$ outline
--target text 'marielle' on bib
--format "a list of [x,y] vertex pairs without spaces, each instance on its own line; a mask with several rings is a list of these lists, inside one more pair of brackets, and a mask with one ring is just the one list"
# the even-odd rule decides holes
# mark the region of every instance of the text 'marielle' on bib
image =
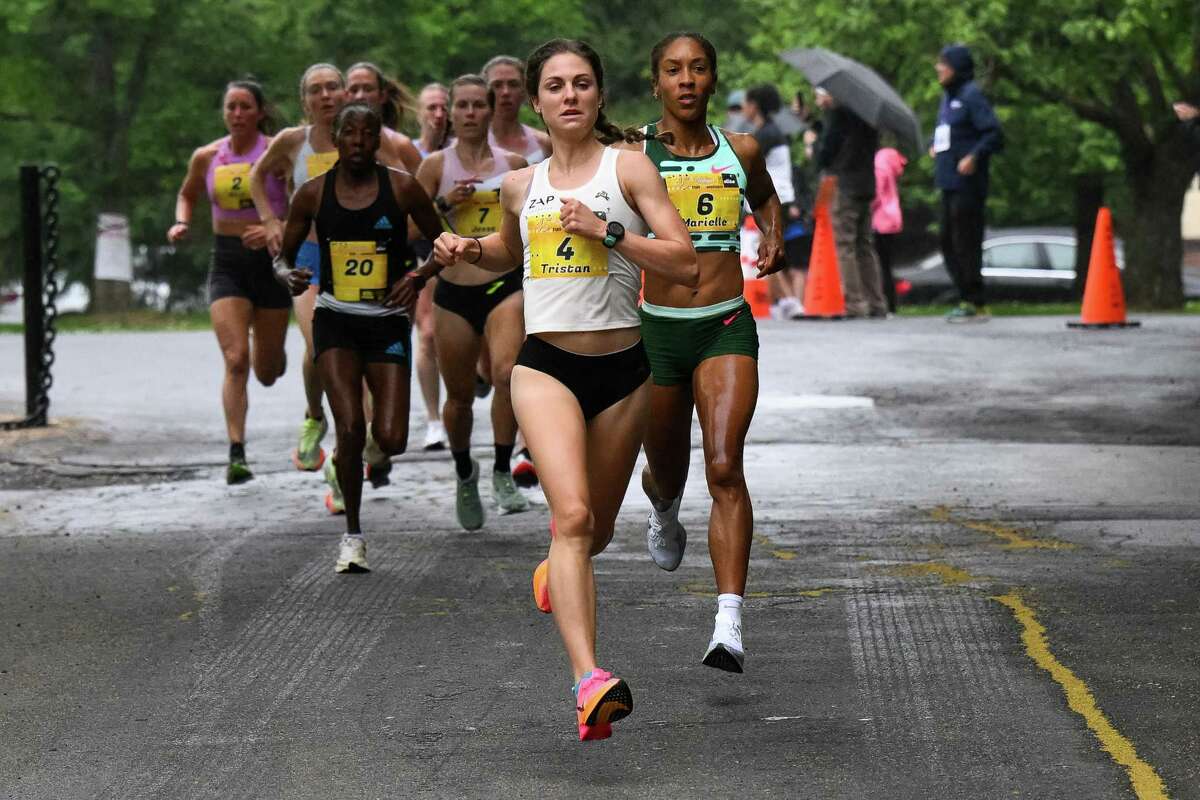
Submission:
[[334,298],[346,302],[381,302],[385,299],[387,291],[388,265],[387,244],[373,241],[330,241],[329,246]]
[[329,171],[337,162],[339,158],[338,150],[323,152],[313,152],[306,157],[306,164],[309,180],[317,177]]
[[498,232],[502,214],[498,189],[493,190],[476,190],[467,201],[460,205],[454,212],[455,229],[459,236],[481,237]]
[[664,176],[669,196],[689,231],[706,232],[734,232],[740,230],[741,197],[736,175],[731,173],[696,172],[692,173],[672,173]]
[[528,216],[527,221],[530,256],[530,278],[595,278],[608,276],[608,252],[602,242],[567,232],[563,229],[559,210]]
[[217,206],[223,210],[234,211],[249,209],[254,207],[249,188],[249,177],[252,164],[244,162],[220,165],[215,168],[213,185]]

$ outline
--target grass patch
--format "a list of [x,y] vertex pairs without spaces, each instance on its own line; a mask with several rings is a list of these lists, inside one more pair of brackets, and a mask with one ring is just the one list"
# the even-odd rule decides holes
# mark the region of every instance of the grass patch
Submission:
[[[987,305],[990,312],[995,317],[1024,316],[1045,316],[1060,315],[1077,316],[1080,312],[1080,303],[1071,303],[998,302]],[[955,306],[949,304],[930,304],[926,305],[898,305],[897,316],[912,317],[943,316]],[[1200,314],[1200,300],[1191,300],[1186,302],[1183,309],[1166,312],[1158,312],[1130,309],[1138,313],[1171,313]]]
[[[56,328],[60,333],[75,332],[169,331],[208,330],[211,326],[209,314],[205,311],[171,313],[142,309],[133,311],[101,314],[83,313],[64,314],[57,319]],[[0,333],[22,333],[24,328],[22,324],[9,323],[0,325]]]

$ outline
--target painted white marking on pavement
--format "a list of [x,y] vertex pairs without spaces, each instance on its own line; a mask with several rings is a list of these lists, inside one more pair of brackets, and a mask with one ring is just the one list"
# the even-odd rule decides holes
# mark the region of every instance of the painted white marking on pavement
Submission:
[[803,410],[834,410],[864,408],[874,408],[875,402],[873,398],[866,396],[842,395],[820,395],[812,394],[788,395],[764,394],[759,397],[757,405],[758,410],[782,411]]

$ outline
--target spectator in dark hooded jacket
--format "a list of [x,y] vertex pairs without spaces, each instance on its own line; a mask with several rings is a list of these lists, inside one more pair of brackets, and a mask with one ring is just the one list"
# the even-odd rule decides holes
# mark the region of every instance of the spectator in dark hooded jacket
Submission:
[[944,90],[930,155],[935,158],[935,184],[942,190],[941,247],[945,262],[959,293],[961,304],[946,317],[951,323],[986,318],[985,295],[981,271],[985,208],[990,157],[1002,149],[1003,139],[999,123],[987,99],[974,81],[974,64],[969,50],[960,44],[944,48],[936,63],[938,80]]

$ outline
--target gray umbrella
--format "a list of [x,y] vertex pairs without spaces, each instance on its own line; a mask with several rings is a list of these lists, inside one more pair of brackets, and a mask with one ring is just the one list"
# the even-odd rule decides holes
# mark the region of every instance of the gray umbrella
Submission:
[[822,86],[840,104],[848,108],[873,127],[890,131],[896,135],[902,147],[917,155],[923,151],[920,124],[915,114],[892,87],[870,68],[854,60],[822,48],[803,48],[783,52],[780,57],[785,62],[801,71],[814,86]]

